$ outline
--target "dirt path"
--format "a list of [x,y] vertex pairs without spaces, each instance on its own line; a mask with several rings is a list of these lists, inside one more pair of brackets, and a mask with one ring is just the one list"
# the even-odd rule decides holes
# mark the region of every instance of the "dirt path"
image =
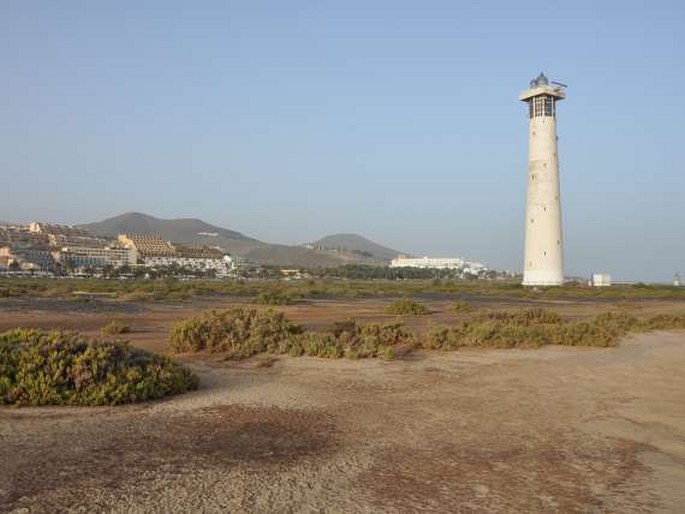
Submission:
[[271,368],[254,368],[248,363],[232,367],[194,363],[204,385],[201,390],[163,402],[121,408],[0,408],[0,511],[235,512],[607,512],[683,512],[685,474],[685,333],[644,334],[607,350],[550,347],[531,351],[484,351],[420,354],[398,362],[282,358]]

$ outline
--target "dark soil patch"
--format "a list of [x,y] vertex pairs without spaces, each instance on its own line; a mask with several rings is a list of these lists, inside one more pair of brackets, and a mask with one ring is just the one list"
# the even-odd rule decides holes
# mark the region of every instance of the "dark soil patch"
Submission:
[[[647,468],[639,461],[639,453],[651,447],[626,440],[580,438],[572,441],[558,436],[507,448],[502,445],[475,448],[467,445],[435,445],[429,449],[398,448],[384,453],[373,468],[361,477],[362,488],[370,493],[373,503],[384,509],[391,508],[427,511],[494,512],[616,512],[627,510],[650,511],[658,506],[637,501],[643,491],[641,487]],[[613,503],[619,496],[621,500],[620,506]]]
[[124,419],[102,419],[92,423],[85,419],[56,428],[51,437],[39,441],[31,439],[17,451],[0,450],[0,511],[21,507],[33,497],[57,495],[78,497],[79,491],[94,488],[116,489],[123,484],[142,479],[147,474],[179,475],[198,469],[217,467],[224,469],[283,469],[302,459],[315,457],[331,451],[337,446],[337,430],[332,420],[324,413],[273,408],[254,408],[238,405],[230,405],[179,414],[148,417],[137,416]]

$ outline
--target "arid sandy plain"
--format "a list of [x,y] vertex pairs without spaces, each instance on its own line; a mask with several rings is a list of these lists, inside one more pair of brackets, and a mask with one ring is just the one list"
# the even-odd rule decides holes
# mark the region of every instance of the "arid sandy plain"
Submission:
[[[685,336],[683,332],[654,332],[628,337],[613,349],[546,347],[534,350],[475,350],[448,352],[416,352],[393,361],[278,357],[271,367],[260,366],[264,358],[228,363],[216,356],[182,357],[200,376],[200,390],[165,400],[132,406],[97,408],[0,408],[0,512],[10,512],[532,512],[683,512],[685,506]],[[181,304],[131,304],[101,301],[82,304],[50,299],[7,300],[0,305],[0,330],[17,326],[77,329],[95,335],[108,318],[130,322],[134,332],[125,336],[136,345],[167,354],[170,323],[206,309],[226,306],[227,300]],[[282,307],[293,320],[314,327],[352,316],[361,320],[395,319],[382,313],[387,300],[321,301]],[[578,318],[616,307],[605,303],[556,301],[544,306]],[[647,312],[682,311],[683,303],[643,302],[630,307]],[[450,317],[444,299],[427,299],[433,321],[444,322]],[[486,307],[513,306],[509,301],[489,300]],[[429,320],[415,318],[408,323],[418,330]]]

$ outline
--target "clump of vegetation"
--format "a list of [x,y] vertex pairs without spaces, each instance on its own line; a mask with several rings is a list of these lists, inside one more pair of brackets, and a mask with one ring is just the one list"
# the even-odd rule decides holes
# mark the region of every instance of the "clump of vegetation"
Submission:
[[290,305],[295,303],[295,297],[291,294],[279,290],[275,291],[264,291],[258,294],[253,303],[264,305]]
[[657,314],[643,319],[639,321],[638,326],[641,331],[667,330],[678,329],[685,329],[685,314]]
[[292,342],[288,352],[290,355],[297,356],[303,355],[327,358],[339,358],[344,357],[352,359],[379,357],[389,359],[394,358],[399,351],[408,352],[416,346],[416,340],[414,334],[405,327],[403,323],[374,323],[363,325],[358,324],[355,320],[351,319],[343,322],[336,322],[329,330],[322,332],[306,332]]
[[424,341],[424,348],[450,350],[464,347],[521,348],[538,347],[549,344],[556,345],[610,347],[615,346],[620,338],[632,332],[639,332],[651,330],[685,328],[685,315],[660,315],[647,318],[640,318],[624,313],[603,313],[588,321],[576,321],[566,320],[556,313],[540,309],[527,309],[518,311],[492,312],[472,317],[452,326],[438,326],[431,329]]
[[222,311],[214,311],[178,323],[172,328],[171,343],[175,351],[186,352],[210,351],[227,353],[226,359],[241,359],[260,354],[288,354],[292,356],[313,356],[327,358],[346,358],[394,357],[397,351],[407,351],[415,346],[415,336],[401,323],[371,324],[361,325],[353,320],[334,323],[328,330],[321,332],[305,331],[298,325],[293,324],[279,311],[240,307],[235,307]]
[[360,324],[353,319],[335,323],[326,330],[318,332],[308,331],[290,322],[283,314],[270,309],[260,310],[254,308],[235,307],[222,311],[215,311],[175,324],[170,342],[177,352],[224,352],[227,359],[241,359],[260,354],[274,355],[311,356],[326,358],[379,358],[390,359],[419,347],[427,349],[452,350],[467,347],[498,348],[532,348],[548,345],[610,347],[628,333],[653,330],[685,328],[685,315],[666,314],[641,318],[623,312],[601,314],[587,321],[567,320],[555,312],[538,308],[509,311],[493,311],[473,315],[455,324],[447,326],[434,326],[420,339],[401,322]]
[[134,348],[126,342],[109,342],[88,338],[72,332],[49,332],[37,330],[17,329],[0,333],[0,404],[33,405],[112,405],[150,400],[198,388],[198,379],[191,371],[165,357]]
[[471,312],[473,309],[471,305],[465,301],[458,301],[451,304],[449,309],[453,312],[460,313],[464,313]]
[[429,314],[430,310],[426,306],[406,297],[393,302],[386,308],[386,312],[390,314],[405,315],[412,315],[412,316]]
[[122,322],[114,320],[109,320],[101,329],[101,333],[107,335],[116,335],[123,334],[131,332],[131,326]]
[[289,343],[302,332],[302,328],[292,323],[281,313],[271,309],[265,310],[242,307],[232,307],[221,311],[213,311],[175,324],[172,329],[171,340],[172,347],[178,352],[196,352],[206,350],[213,352],[225,352],[229,358],[240,359],[261,353],[288,353]]

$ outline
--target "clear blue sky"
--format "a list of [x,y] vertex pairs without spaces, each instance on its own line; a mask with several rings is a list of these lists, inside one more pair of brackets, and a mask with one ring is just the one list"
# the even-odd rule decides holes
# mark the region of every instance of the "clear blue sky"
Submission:
[[586,275],[594,270],[609,272],[620,279],[669,281],[676,270],[685,273],[685,95],[685,7],[682,1],[465,2],[453,1],[139,1],[96,2],[4,0],[0,6],[0,78],[2,97],[0,132],[1,220],[87,222],[134,210],[162,217],[192,216],[272,242],[299,243],[337,232],[356,232],[393,247],[417,254],[464,255],[500,268],[521,269],[527,161],[527,118],[517,95],[540,70],[569,84],[567,100],[560,105],[558,117],[567,274]]

